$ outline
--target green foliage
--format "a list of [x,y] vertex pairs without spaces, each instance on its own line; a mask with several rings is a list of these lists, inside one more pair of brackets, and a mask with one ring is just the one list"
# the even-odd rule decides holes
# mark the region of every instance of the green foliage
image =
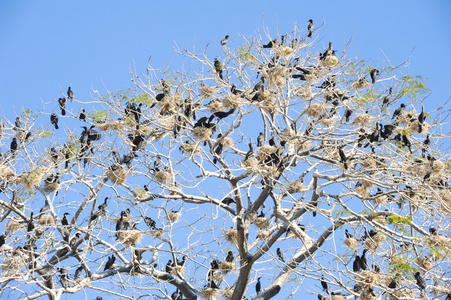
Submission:
[[408,86],[401,90],[399,94],[401,97],[405,96],[409,97],[412,100],[417,98],[418,96],[426,94],[426,93],[430,92],[430,89],[426,88],[426,83],[424,82],[428,79],[425,79],[421,76],[414,76],[410,74],[408,74],[401,77],[401,81],[403,81]]
[[237,59],[242,61],[245,62],[253,62],[256,60],[254,56],[249,52],[249,47],[247,44],[243,44],[240,48],[236,48],[235,50]]
[[396,225],[404,224],[408,225],[411,224],[412,220],[412,218],[410,217],[401,217],[394,215],[390,215],[392,216],[387,217],[387,219],[386,219],[389,224]]
[[409,273],[416,272],[417,269],[416,269],[412,267],[407,263],[405,262],[405,258],[403,257],[396,257],[401,260],[401,262],[397,264],[392,265],[390,269],[390,273],[393,274],[395,274],[395,276],[400,276],[402,275],[407,276]]
[[40,136],[45,139],[51,137],[52,133],[49,129],[39,128],[35,129],[34,128],[34,132],[35,134],[33,135]]
[[96,122],[102,122],[106,121],[110,119],[110,113],[108,112],[104,109],[105,110],[92,110],[91,112],[87,113],[87,117],[91,119]]
[[68,151],[69,155],[69,158],[74,158],[79,152],[79,148],[77,142],[73,141],[69,142],[66,142],[65,145],[65,150]]

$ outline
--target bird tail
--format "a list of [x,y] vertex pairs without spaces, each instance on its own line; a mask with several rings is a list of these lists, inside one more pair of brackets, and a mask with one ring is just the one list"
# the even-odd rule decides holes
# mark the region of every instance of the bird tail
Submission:
[[67,114],[66,113],[65,109],[63,109],[62,108],[61,113],[63,116]]
[[53,124],[55,125],[55,129],[59,129],[59,127],[57,123]]
[[307,36],[309,39],[312,35],[312,31],[309,31]]

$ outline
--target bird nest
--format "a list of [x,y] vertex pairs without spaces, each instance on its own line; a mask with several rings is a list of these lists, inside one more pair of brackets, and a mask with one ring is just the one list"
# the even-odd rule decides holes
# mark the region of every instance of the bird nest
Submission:
[[160,183],[164,183],[167,184],[173,181],[173,174],[170,172],[163,170],[157,171],[154,175],[155,180]]
[[257,234],[257,238],[262,240],[266,240],[270,235],[270,232],[267,230],[259,230]]
[[253,224],[259,228],[260,229],[268,228],[269,226],[269,220],[264,217],[257,217],[253,220]]
[[34,170],[24,174],[20,177],[20,182],[26,186],[27,188],[31,188],[38,185],[40,183],[47,172],[44,168],[40,167]]
[[298,146],[300,151],[304,151],[310,148],[311,148],[312,144],[309,139],[305,141],[298,144]]
[[378,196],[373,199],[374,203],[377,205],[382,205],[386,203],[388,199],[389,198],[385,195],[380,195],[382,196]]
[[5,230],[10,233],[11,233],[15,232],[21,228],[22,224],[20,222],[13,219],[10,219],[5,226]]
[[281,66],[276,66],[278,67],[271,68],[267,73],[268,85],[271,86],[282,87],[286,84],[285,75],[287,74],[288,68]]
[[363,79],[362,80],[358,80],[353,82],[351,86],[354,90],[356,90],[370,86],[372,84],[368,81]]
[[16,271],[16,270],[21,269],[24,265],[25,267],[24,257],[21,256],[23,255],[17,254],[13,254],[13,255],[5,257],[3,261],[2,269],[7,271],[7,275],[5,276],[15,275]]
[[141,232],[138,230],[122,230],[118,232],[118,237],[120,241],[128,247],[129,247],[140,241],[143,237]]
[[225,236],[226,240],[234,244],[237,244],[238,240],[238,234],[236,229],[232,228],[230,228],[225,232]]
[[200,147],[197,145],[187,141],[180,144],[180,149],[184,152],[190,153],[191,154],[200,152]]
[[221,143],[224,146],[222,147],[231,148],[234,144],[233,140],[229,137],[225,137],[225,139],[224,137]]
[[202,95],[202,96],[206,98],[213,97],[217,90],[217,88],[210,86],[202,86],[200,87],[200,91]]
[[357,279],[365,285],[370,286],[376,284],[379,278],[379,274],[373,271],[367,270],[362,270],[360,273],[356,274],[356,279]]
[[160,107],[160,114],[163,115],[172,115],[177,113],[179,109],[180,105],[179,107],[180,102],[179,99],[180,98],[170,97],[169,96],[167,100],[166,97],[167,99],[167,95],[162,102],[158,102],[158,103]]
[[217,293],[218,291],[219,290],[215,288],[205,287],[201,290],[203,291],[200,293],[201,298],[206,299],[210,299],[214,297]]
[[305,100],[310,100],[312,97],[312,92],[311,87],[310,85],[306,85],[298,88],[295,92],[297,96]]
[[439,190],[438,193],[440,204],[442,210],[448,213],[451,213],[451,192],[446,190]]
[[297,181],[293,181],[289,182],[288,186],[287,187],[287,191],[290,193],[298,193],[306,191],[306,187],[303,184],[302,180],[295,180]]
[[266,145],[264,145],[258,148],[258,158],[262,161],[264,160],[278,149],[274,146]]
[[213,271],[213,273],[212,273],[210,278],[211,278],[212,281],[219,281],[221,280],[223,276],[221,272],[217,271]]
[[184,273],[184,266],[177,265],[177,266],[172,267],[171,274],[177,275],[178,274],[183,275]]
[[374,250],[380,247],[381,246],[383,241],[385,241],[385,236],[383,233],[379,232],[377,232],[374,236],[367,239],[364,244],[364,247],[370,250]]
[[226,273],[235,269],[235,264],[233,262],[229,262],[225,261],[223,262],[219,262],[219,270],[224,271],[222,272]]
[[363,186],[358,186],[360,187],[356,187],[355,190],[360,196],[364,197],[369,196],[369,190],[368,188]]
[[224,110],[224,106],[219,100],[215,99],[208,103],[207,108],[210,112],[215,112],[222,111]]
[[110,130],[120,130],[125,128],[126,126],[126,122],[122,120],[115,120],[111,122],[96,123],[96,127],[100,129],[99,130],[103,131]]
[[[376,217],[373,220],[373,222],[376,222],[380,224],[386,224],[387,220],[386,221],[386,216],[382,215],[380,215]],[[384,236],[382,233],[381,236]]]
[[292,48],[282,45],[281,46],[276,48],[276,51],[277,55],[282,56],[287,56],[293,53],[295,51]]
[[370,114],[364,113],[360,113],[362,114],[357,114],[355,118],[353,123],[354,125],[363,126],[367,125],[372,123],[374,118]]
[[431,235],[428,241],[429,244],[434,247],[450,247],[451,245],[451,240],[448,238],[444,236],[440,235]]
[[328,126],[329,127],[335,124],[335,123],[338,119],[338,117],[334,117],[336,116],[329,118],[325,118],[321,120],[321,124],[325,126]]
[[171,212],[166,215],[166,219],[167,219],[171,222],[177,222],[181,215],[181,213],[177,212]]
[[375,184],[367,180],[363,179],[362,179],[358,181],[357,185],[359,186],[368,187],[366,188],[370,187],[373,187],[374,185]]
[[418,298],[418,294],[416,290],[407,288],[401,288],[403,289],[398,289],[391,294],[390,296],[390,300],[417,300]]
[[243,159],[241,162],[242,166],[252,172],[258,172],[259,168],[259,162],[255,157],[251,157],[247,159]]
[[410,134],[414,133],[418,133],[425,134],[428,132],[429,128],[429,124],[425,122],[421,125],[421,132],[418,132],[420,128],[420,124],[418,120],[417,119],[412,122],[411,121],[408,127],[407,126],[407,130]]
[[361,165],[363,168],[370,169],[375,169],[377,165],[376,162],[377,161],[372,158],[365,158],[362,162],[361,160]]
[[54,218],[52,216],[48,215],[41,215],[39,219],[37,221],[39,225],[50,225],[54,224]]
[[163,235],[164,233],[165,232],[161,229],[153,229],[152,231],[151,229],[150,235],[154,237],[158,237],[157,238]]
[[201,140],[209,140],[211,137],[213,133],[212,129],[204,127],[198,126],[200,127],[195,127],[193,130],[193,136],[198,139]]
[[50,182],[45,182],[44,185],[44,190],[46,193],[50,193],[56,191],[60,186],[59,180],[55,180],[55,182],[49,183]]
[[281,141],[288,141],[292,139],[296,134],[294,130],[289,127],[287,129],[286,127],[280,136],[279,135]]
[[223,296],[227,299],[231,299],[234,291],[233,289],[227,289],[223,294]]
[[277,112],[277,108],[278,106],[272,101],[275,99],[271,98],[267,98],[267,99],[261,101],[257,103],[257,106],[261,109],[262,109],[269,114],[273,114]]
[[224,108],[231,109],[237,108],[241,106],[243,102],[243,98],[240,97],[240,96],[232,94],[227,94],[224,98],[222,103],[224,107]]
[[435,174],[439,174],[443,172],[445,168],[445,164],[442,162],[438,160],[434,160],[432,166],[432,172]]
[[324,104],[316,103],[312,103],[307,107],[306,112],[309,116],[311,116],[315,118],[322,114],[322,113],[326,112],[326,105]]
[[374,292],[372,293],[368,290],[370,289],[365,289],[360,295],[360,299],[363,300],[373,300],[375,299]]
[[344,295],[340,294],[333,294],[335,295],[331,295],[330,299],[333,300],[345,300],[345,299]]
[[0,180],[4,180],[7,179],[12,176],[15,176],[15,174],[12,169],[7,166],[3,165],[0,165]]
[[337,65],[338,63],[338,58],[334,55],[329,55],[324,58],[325,59],[320,60],[322,66],[325,67],[332,67]]
[[357,245],[357,239],[353,237],[348,238],[344,239],[344,244],[351,248],[355,248]]
[[107,178],[112,182],[119,185],[124,183],[125,182],[129,172],[128,171],[126,168],[121,165],[117,165],[117,169],[113,170],[110,167],[106,173]]
[[427,256],[423,256],[425,257],[419,257],[417,260],[419,266],[424,270],[429,271],[432,267],[432,258]]

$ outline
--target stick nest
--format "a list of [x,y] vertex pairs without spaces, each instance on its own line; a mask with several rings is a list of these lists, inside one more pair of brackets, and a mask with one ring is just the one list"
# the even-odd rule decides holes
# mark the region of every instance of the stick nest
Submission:
[[222,272],[226,273],[235,269],[235,264],[233,262],[229,262],[225,261],[223,262],[219,262],[219,270],[224,271]]
[[224,97],[222,105],[223,103],[224,108],[228,109],[237,108],[239,108],[242,104],[244,99],[237,95],[232,94],[228,94]]
[[306,112],[309,116],[311,116],[315,118],[322,114],[322,113],[326,112],[326,105],[324,104],[316,103],[312,103],[307,107]]
[[225,137],[225,139],[224,137],[221,143],[224,146],[222,147],[231,148],[234,144],[233,140],[229,137]]
[[266,240],[270,235],[270,232],[267,230],[259,230],[257,234],[257,238],[262,240]]
[[257,217],[253,220],[253,224],[259,228],[260,229],[268,228],[269,226],[269,220],[264,217]]
[[451,240],[448,238],[444,236],[440,235],[431,235],[429,241],[428,241],[431,246],[438,247],[450,247],[451,245]]
[[111,122],[109,122],[97,123],[96,125],[101,131],[112,130],[120,130],[124,129],[127,125],[127,124],[125,121],[121,120],[115,120]]
[[238,237],[237,230],[233,228],[229,228],[225,233],[225,236],[226,240],[234,244],[237,244],[238,240]]
[[200,91],[203,97],[208,98],[213,97],[217,90],[217,88],[210,86],[201,86],[200,89]]
[[259,161],[254,157],[249,157],[249,158],[245,160],[243,159],[241,162],[242,166],[247,169],[251,172],[258,172],[260,168],[259,167]]
[[210,140],[211,137],[213,133],[212,129],[203,127],[197,127],[193,129],[193,136],[198,139],[201,140]]
[[224,292],[223,296],[227,299],[231,299],[234,291],[233,289],[228,289]]
[[16,231],[20,229],[22,225],[21,224],[20,222],[13,219],[10,219],[6,225],[5,226],[5,230],[10,233],[16,232]]
[[306,85],[298,88],[295,92],[297,96],[305,100],[310,100],[312,97],[312,92],[311,87],[310,85]]
[[429,271],[432,267],[432,261],[431,257],[425,256],[423,257],[419,257],[417,261],[418,261],[418,265],[424,270]]
[[128,170],[124,167],[121,165],[117,165],[117,167],[115,170],[109,169],[108,170],[106,174],[107,178],[114,184],[118,184],[119,185],[124,183],[125,182],[128,175]]
[[274,146],[266,145],[264,145],[258,148],[258,158],[262,161],[264,160],[278,149]]
[[[337,65],[338,63],[338,58],[334,55],[329,55],[324,58],[325,59],[320,60],[322,66],[325,67],[332,67]],[[333,300],[335,300],[334,298]]]
[[204,287],[202,290],[201,295],[200,293],[201,298],[206,299],[210,299],[214,297],[217,294],[218,290],[219,289],[216,289],[208,287]]
[[52,216],[48,215],[41,215],[39,219],[38,220],[38,224],[41,225],[50,225],[54,224],[54,218]]
[[354,120],[353,124],[359,126],[364,126],[372,123],[374,118],[369,114],[363,113],[359,114],[357,114]]
[[207,108],[210,112],[214,112],[223,111],[225,109],[224,106],[219,100],[215,99],[208,103]]
[[367,239],[364,244],[365,248],[369,249],[370,250],[375,250],[381,246],[383,241],[385,241],[385,235],[379,232],[378,232],[372,237]]
[[357,239],[353,237],[348,238],[344,239],[344,241],[345,245],[346,245],[351,248],[355,248],[357,245]]
[[171,222],[177,222],[181,215],[181,213],[177,212],[171,212],[166,215],[166,219],[167,219]]
[[151,229],[150,235],[154,237],[158,237],[157,238],[163,235],[164,233],[165,232],[161,229],[153,229],[152,231]]
[[43,178],[43,177],[47,175],[47,171],[44,167],[39,167],[34,170],[24,174],[20,177],[20,182],[26,186],[27,188],[31,188],[35,186],[39,185]]
[[128,247],[129,247],[140,241],[143,237],[141,232],[138,230],[120,230],[118,234],[119,240]]
[[298,193],[306,191],[306,187],[303,184],[302,180],[295,180],[297,181],[293,181],[289,182],[288,186],[287,187],[287,191],[292,194],[294,193]]
[[55,182],[49,183],[50,182],[45,182],[44,185],[44,190],[46,193],[50,193],[55,191],[60,187],[60,183],[56,181]]
[[395,291],[393,293],[390,297],[391,300],[417,300],[418,298],[418,294],[416,290],[407,288],[401,288],[403,289],[398,289]]
[[170,172],[163,170],[157,171],[154,175],[155,180],[160,183],[164,183],[167,184],[173,181],[173,174]]

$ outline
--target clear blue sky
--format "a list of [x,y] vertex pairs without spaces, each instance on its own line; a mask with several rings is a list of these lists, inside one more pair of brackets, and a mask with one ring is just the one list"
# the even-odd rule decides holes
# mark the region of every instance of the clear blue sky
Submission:
[[[34,0],[12,1],[0,0],[0,114],[13,122],[22,107],[35,109],[42,107],[41,101],[51,103],[50,110],[56,110],[56,100],[61,96],[60,89],[65,93],[70,84],[78,101],[91,101],[92,89],[105,93],[104,85],[110,92],[131,87],[129,68],[135,66],[138,72],[144,72],[148,59],[152,55],[152,66],[157,68],[169,65],[176,69],[182,59],[174,52],[175,42],[181,47],[191,47],[194,43],[199,49],[210,43],[209,53],[212,59],[220,50],[219,42],[226,34],[230,36],[231,47],[239,47],[238,35],[253,36],[264,24],[274,36],[277,28],[280,35],[291,31],[295,21],[301,29],[306,29],[308,19],[313,19],[316,24],[327,22],[318,33],[323,44],[334,41],[334,48],[341,52],[344,44],[353,36],[353,41],[347,55],[369,60],[373,66],[382,65],[384,58],[381,49],[396,66],[410,57],[409,73],[429,78],[427,85],[432,91],[425,105],[426,110],[431,110],[444,103],[451,95],[449,86],[451,82],[451,61],[448,57],[448,52],[451,47],[451,1],[386,1],[273,1],[114,1],[38,1]],[[68,102],[67,108],[76,113],[80,106]],[[2,142],[2,153],[9,149],[9,140]],[[68,295],[72,300],[77,297]]]

